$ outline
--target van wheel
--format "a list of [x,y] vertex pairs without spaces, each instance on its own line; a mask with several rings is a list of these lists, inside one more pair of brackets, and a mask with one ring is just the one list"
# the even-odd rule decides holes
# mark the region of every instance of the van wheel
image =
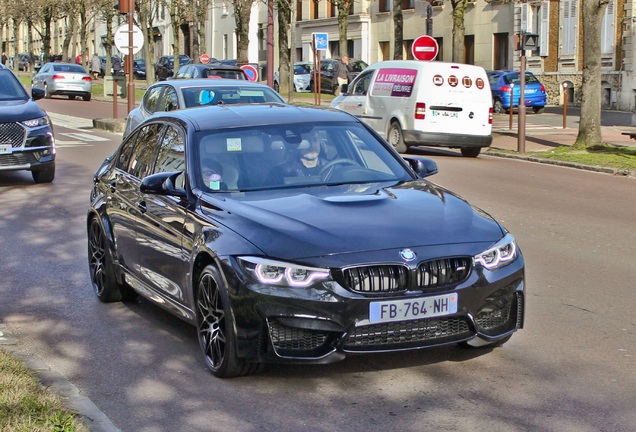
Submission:
[[462,149],[461,147],[461,152],[464,157],[470,157],[474,158],[476,157],[480,154],[481,148],[479,147],[463,147]]
[[496,99],[493,104],[493,111],[498,114],[501,113],[505,112],[502,102],[498,99]]
[[394,121],[390,125],[387,137],[388,142],[392,145],[394,149],[400,153],[404,153],[407,151],[407,147],[404,142],[401,128],[398,122]]

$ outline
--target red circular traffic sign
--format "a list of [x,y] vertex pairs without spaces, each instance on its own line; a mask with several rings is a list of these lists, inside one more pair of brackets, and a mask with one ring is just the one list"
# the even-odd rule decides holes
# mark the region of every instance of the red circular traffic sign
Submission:
[[206,64],[208,63],[210,59],[209,55],[204,53],[203,55],[202,53],[199,59],[202,64]]
[[424,35],[419,37],[413,42],[412,47],[412,51],[413,57],[419,60],[434,60],[438,53],[439,47],[437,42],[432,36]]
[[258,81],[258,72],[257,70],[254,66],[247,64],[241,66],[241,68],[245,73],[250,81]]

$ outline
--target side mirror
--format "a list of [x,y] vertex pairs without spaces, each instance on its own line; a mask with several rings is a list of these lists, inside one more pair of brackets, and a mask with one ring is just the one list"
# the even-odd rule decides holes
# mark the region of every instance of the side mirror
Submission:
[[418,176],[422,178],[426,177],[431,176],[438,173],[438,168],[436,162],[431,159],[419,156],[409,156],[403,158],[409,165]]
[[164,172],[151,175],[143,178],[140,187],[140,191],[144,193],[162,195],[182,197],[186,197],[186,191],[175,186],[177,177],[184,174],[180,171],[176,172]]
[[45,91],[42,89],[36,88],[32,88],[31,91],[31,96],[34,101],[37,100],[42,99],[45,95]]

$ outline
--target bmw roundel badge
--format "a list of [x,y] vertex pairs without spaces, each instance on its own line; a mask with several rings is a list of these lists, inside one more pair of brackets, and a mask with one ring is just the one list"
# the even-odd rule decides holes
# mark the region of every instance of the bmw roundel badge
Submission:
[[411,262],[412,261],[416,258],[416,254],[410,249],[404,249],[400,251],[400,255],[403,260],[407,262]]

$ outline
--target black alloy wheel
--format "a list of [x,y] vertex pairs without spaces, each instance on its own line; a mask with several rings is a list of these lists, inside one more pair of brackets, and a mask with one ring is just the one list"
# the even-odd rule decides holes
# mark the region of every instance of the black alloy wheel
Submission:
[[200,274],[196,298],[196,315],[198,338],[206,365],[212,374],[220,378],[226,378],[249,375],[261,369],[261,364],[250,363],[238,358],[236,354],[236,337],[233,329],[228,294],[222,287],[222,280],[217,270],[212,266],[206,266]]
[[108,245],[107,239],[99,221],[94,217],[90,223],[88,235],[88,252],[89,268],[92,285],[95,293],[99,300],[106,303],[120,301],[126,299],[133,298],[135,295],[131,288],[121,285],[117,281],[113,266],[113,260]]

